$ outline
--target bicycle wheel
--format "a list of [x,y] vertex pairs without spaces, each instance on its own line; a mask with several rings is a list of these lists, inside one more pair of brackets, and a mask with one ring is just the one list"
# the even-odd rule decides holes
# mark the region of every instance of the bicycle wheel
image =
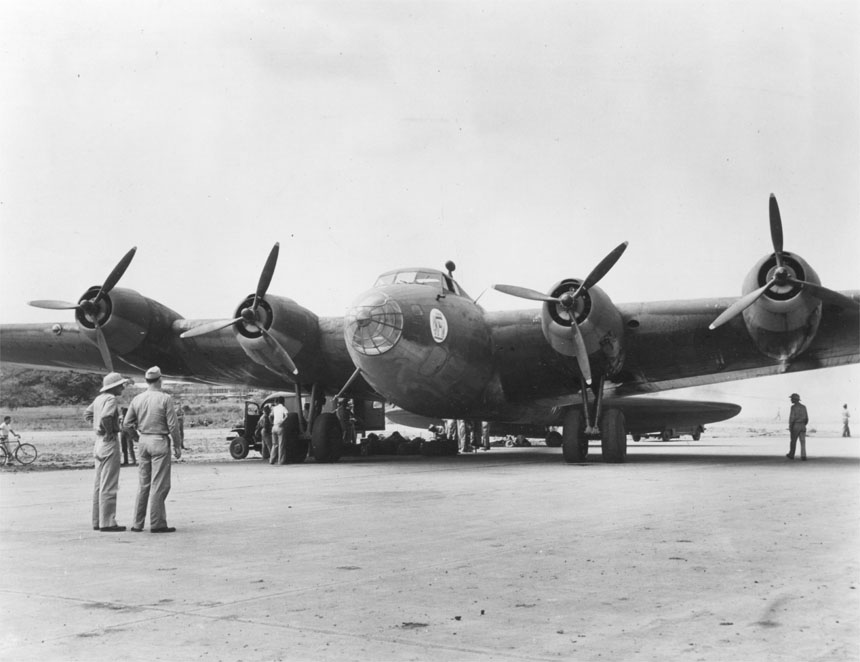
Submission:
[[0,445],[0,466],[5,466],[7,462],[8,459],[8,455],[7,451],[4,446]]
[[31,444],[27,443],[23,443],[16,449],[15,456],[18,461],[23,465],[30,465],[37,457],[37,449]]

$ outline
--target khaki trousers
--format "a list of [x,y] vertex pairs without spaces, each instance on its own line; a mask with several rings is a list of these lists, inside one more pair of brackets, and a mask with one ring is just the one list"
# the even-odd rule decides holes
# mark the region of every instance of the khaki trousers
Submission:
[[93,494],[92,523],[94,528],[117,526],[116,516],[118,487],[120,471],[120,454],[119,443],[116,437],[97,436],[94,446],[94,455],[95,477]]
[[133,527],[143,530],[148,506],[149,510],[151,528],[167,527],[165,501],[171,488],[171,463],[170,446],[167,435],[155,435],[141,434],[139,442],[139,485],[135,506]]

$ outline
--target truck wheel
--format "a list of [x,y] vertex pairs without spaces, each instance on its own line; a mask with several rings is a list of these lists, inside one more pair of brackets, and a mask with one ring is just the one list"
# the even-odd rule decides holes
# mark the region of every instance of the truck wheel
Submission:
[[337,461],[341,458],[343,434],[340,423],[335,414],[327,412],[319,415],[315,420],[311,436],[312,452],[316,461],[328,463]]
[[238,436],[230,442],[229,450],[232,457],[237,460],[245,459],[247,457],[249,450],[249,446],[246,439],[242,436]]

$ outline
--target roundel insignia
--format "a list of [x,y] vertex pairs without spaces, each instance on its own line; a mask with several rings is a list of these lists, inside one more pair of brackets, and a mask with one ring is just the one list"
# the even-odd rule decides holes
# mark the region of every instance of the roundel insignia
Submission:
[[435,342],[440,343],[446,339],[448,332],[448,325],[447,320],[443,313],[435,308],[430,311],[430,326],[432,336]]

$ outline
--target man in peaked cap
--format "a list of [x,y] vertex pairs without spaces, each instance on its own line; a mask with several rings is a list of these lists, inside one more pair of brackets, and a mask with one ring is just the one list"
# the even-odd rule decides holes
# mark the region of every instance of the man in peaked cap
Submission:
[[148,506],[150,517],[150,529],[152,533],[171,533],[176,529],[167,525],[165,502],[171,486],[171,463],[170,450],[171,442],[176,459],[181,458],[181,437],[173,400],[162,388],[162,376],[160,368],[156,366],[146,370],[145,377],[148,389],[134,398],[129,406],[124,422],[125,428],[136,426],[139,436],[139,488],[135,505],[132,531],[139,532],[143,530]]
[[800,440],[801,460],[807,460],[805,441],[806,433],[806,427],[808,423],[808,415],[806,407],[800,403],[800,397],[798,393],[793,393],[789,396],[792,403],[789,418],[790,442],[790,449],[786,457],[793,460],[795,455],[797,441]]
[[93,529],[103,532],[113,532],[124,531],[127,527],[117,525],[116,518],[117,497],[120,469],[119,424],[119,413],[118,399],[129,380],[118,373],[112,372],[104,377],[100,393],[85,411],[85,420],[92,424],[96,436],[94,448],[95,480],[94,484],[92,516]]

